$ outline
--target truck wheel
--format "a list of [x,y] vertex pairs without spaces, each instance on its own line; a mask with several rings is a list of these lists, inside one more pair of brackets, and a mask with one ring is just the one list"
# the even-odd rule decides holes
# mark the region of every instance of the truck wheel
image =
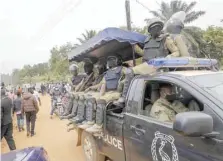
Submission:
[[84,153],[85,159],[87,161],[105,161],[105,156],[100,154],[97,147],[95,140],[92,135],[84,131],[82,133],[81,143],[82,141],[82,148]]

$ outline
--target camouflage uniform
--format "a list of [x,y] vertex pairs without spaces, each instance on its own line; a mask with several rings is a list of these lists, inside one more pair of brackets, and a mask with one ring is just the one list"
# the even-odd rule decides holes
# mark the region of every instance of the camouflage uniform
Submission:
[[94,76],[94,81],[90,87],[85,90],[85,95],[84,93],[86,109],[85,114],[85,121],[82,122],[82,124],[78,125],[79,128],[84,129],[88,128],[94,125],[95,121],[96,109],[97,104],[96,103],[96,98],[98,98],[100,94],[100,89],[102,85],[102,80],[104,76],[105,69],[105,65],[102,64],[104,63],[99,62],[95,65]]
[[[190,55],[188,51],[188,49],[186,45],[187,40],[186,39],[181,33],[182,29],[184,28],[184,24],[183,23],[185,19],[186,15],[186,13],[182,11],[175,13],[167,22],[165,28],[166,32],[170,35],[171,39],[173,40],[175,45],[178,47],[180,55],[180,57],[190,57]],[[171,55],[167,57],[175,57]]]
[[179,101],[175,101],[172,103],[171,103],[167,100],[163,98],[159,98],[153,105],[151,110],[150,112],[150,116],[155,118],[161,121],[167,122],[171,122],[174,121],[175,117],[175,115],[181,112],[183,112],[190,111]]
[[[169,36],[168,35],[165,39],[164,45],[164,49],[170,52],[171,53],[164,56],[162,57],[180,57],[180,54],[179,49],[176,45],[172,38]],[[136,74],[152,74],[156,72],[156,68],[154,66],[150,65],[147,64],[147,62],[143,62],[143,63],[136,66],[132,68],[135,75]],[[144,54],[144,50],[142,49],[137,45],[135,45],[134,50],[135,48],[135,52],[139,53],[142,57]],[[146,59],[142,59],[145,61],[146,61]]]
[[[145,41],[144,49],[142,49],[137,45],[136,44],[134,48],[135,52],[142,56],[143,56],[143,60],[142,64],[133,67],[133,72],[136,74],[151,74],[155,72],[156,72],[156,68],[152,66],[147,64],[146,61],[147,61],[154,58],[161,57],[168,57],[166,58],[175,57],[188,56],[187,48],[184,43],[180,35],[175,35],[171,33],[172,34],[160,34],[160,35],[156,37],[152,36],[147,38]],[[156,26],[159,26],[163,28],[163,24],[160,20],[155,18],[156,19],[152,19],[149,23],[148,30]],[[173,25],[171,27],[167,26],[168,29],[171,28],[171,30]],[[176,28],[172,29],[176,30]]]
[[[75,90],[75,89],[81,82],[86,76],[85,74],[78,74],[79,70],[78,66],[76,64],[72,64],[71,66],[70,64],[69,70],[72,75],[72,77],[69,81],[72,87],[72,92]],[[68,103],[65,106],[65,111],[63,115],[59,117],[61,118],[59,119],[63,119],[70,118],[71,115],[70,114],[72,110],[73,106],[73,102],[74,98],[73,93],[68,93],[70,94],[66,95],[67,99],[68,99]]]
[[73,94],[75,95],[73,102],[73,108],[70,115],[67,115],[69,116],[65,118],[69,118],[68,119],[72,117],[74,118],[70,119],[72,121],[67,125],[73,124],[71,123],[75,124],[75,125],[84,121],[85,109],[86,107],[85,102],[86,102],[85,98],[85,94],[84,90],[91,86],[93,81],[94,81],[95,77],[94,76],[93,70],[93,66],[92,62],[88,61],[89,62],[85,62],[84,68],[86,73],[87,73],[87,77],[86,77],[76,86],[75,91]]
[[89,93],[90,97],[92,97],[94,98],[97,105],[96,114],[96,123],[92,126],[86,129],[87,132],[94,133],[100,133],[102,130],[103,122],[104,118],[104,111],[108,102],[116,100],[120,98],[124,83],[126,74],[127,68],[121,66],[117,66],[108,70],[105,75],[101,83],[100,82],[102,89],[105,88],[106,88],[105,94],[101,89],[100,93]]

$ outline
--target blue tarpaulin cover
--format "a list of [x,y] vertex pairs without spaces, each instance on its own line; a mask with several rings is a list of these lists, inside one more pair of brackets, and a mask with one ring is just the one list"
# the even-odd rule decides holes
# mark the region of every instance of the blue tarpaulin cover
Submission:
[[[122,57],[123,61],[130,60],[131,60],[133,56],[132,51],[132,46],[133,44],[137,44],[143,47],[146,36],[139,33],[133,32],[128,31],[117,28],[106,28],[95,36],[89,40],[85,43],[72,50],[69,54],[68,52],[68,58],[71,62],[72,60],[77,61],[82,61],[84,57],[97,57],[95,58],[105,57],[109,55],[117,54]],[[139,57],[136,52],[136,57]]]

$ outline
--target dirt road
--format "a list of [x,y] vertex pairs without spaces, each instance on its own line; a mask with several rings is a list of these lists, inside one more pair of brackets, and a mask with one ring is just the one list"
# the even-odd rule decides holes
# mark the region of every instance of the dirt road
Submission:
[[[33,137],[27,138],[26,136],[26,132],[19,132],[16,130],[14,130],[14,136],[17,149],[20,149],[31,146],[43,146],[47,151],[51,161],[62,161],[60,160],[68,161],[72,161],[76,160],[80,161],[84,161],[83,153],[81,147],[76,147],[75,145],[77,136],[75,131],[66,132],[66,126],[67,120],[62,121],[60,120],[55,116],[52,120],[49,118],[50,104],[50,97],[48,96],[44,96],[40,99],[42,99],[42,105],[39,112],[37,116],[36,127],[36,135]],[[8,147],[5,143],[5,141],[3,141],[1,151],[2,149],[2,153],[8,152],[9,151]]]

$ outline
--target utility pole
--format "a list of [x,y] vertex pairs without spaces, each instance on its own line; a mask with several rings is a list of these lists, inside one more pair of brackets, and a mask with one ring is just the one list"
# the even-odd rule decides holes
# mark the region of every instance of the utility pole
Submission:
[[126,16],[127,26],[127,28],[130,32],[132,30],[131,25],[131,18],[130,5],[130,1],[129,0],[125,0]]

